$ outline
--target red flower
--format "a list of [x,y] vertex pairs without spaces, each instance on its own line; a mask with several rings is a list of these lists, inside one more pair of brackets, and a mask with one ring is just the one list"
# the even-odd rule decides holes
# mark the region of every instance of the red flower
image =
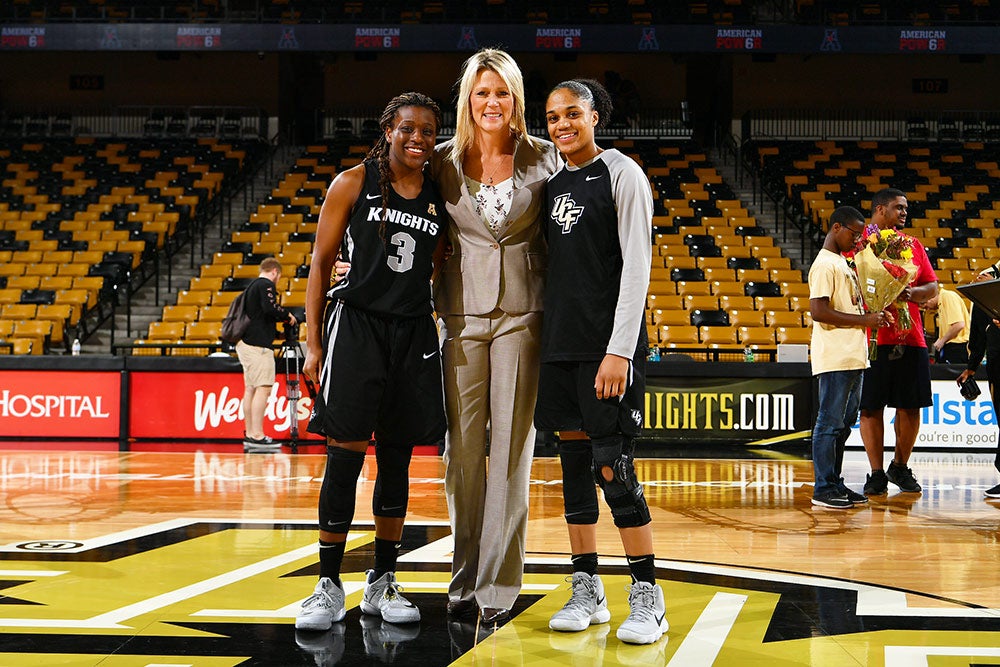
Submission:
[[898,265],[894,263],[887,261],[882,261],[882,263],[885,268],[893,277],[898,278],[902,278],[907,276],[907,271]]

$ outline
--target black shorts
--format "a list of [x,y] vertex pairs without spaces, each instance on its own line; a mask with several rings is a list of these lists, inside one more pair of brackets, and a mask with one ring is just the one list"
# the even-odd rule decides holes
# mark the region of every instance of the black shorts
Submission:
[[877,411],[887,407],[902,409],[916,409],[932,405],[932,399],[929,357],[927,348],[907,346],[898,346],[902,351],[902,355],[897,358],[896,345],[879,345],[877,349],[877,357],[865,371],[860,406],[862,410]]
[[538,397],[536,403],[534,421],[536,428],[543,431],[584,431],[592,437],[599,437],[617,434],[635,436],[640,434],[643,426],[645,383],[645,351],[637,354],[630,363],[630,377],[624,396],[600,400],[595,396],[594,381],[601,361],[565,362],[542,362],[540,369]]
[[438,443],[444,436],[446,425],[443,400],[443,383],[438,334],[432,315],[403,319],[385,318],[338,303],[329,305],[325,314],[320,384],[308,430],[341,441],[363,441],[372,437],[383,444],[402,445],[424,445]]

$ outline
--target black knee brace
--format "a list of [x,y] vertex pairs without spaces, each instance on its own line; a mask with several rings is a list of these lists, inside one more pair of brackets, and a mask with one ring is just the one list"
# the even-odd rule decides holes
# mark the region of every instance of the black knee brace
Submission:
[[591,525],[597,522],[599,515],[599,507],[592,472],[592,446],[590,440],[570,440],[559,442],[558,448],[563,480],[564,516],[567,524]]
[[[596,482],[603,490],[605,499],[611,510],[615,525],[620,528],[644,526],[650,522],[651,518],[641,485],[636,477],[632,454],[634,447],[632,440],[621,434],[593,439],[593,472]],[[605,476],[605,470],[610,470],[610,481]]]
[[409,481],[408,470],[412,454],[412,447],[376,444],[377,475],[372,502],[373,515],[378,516],[396,518],[405,517],[408,504]]
[[319,507],[320,529],[332,533],[343,534],[348,532],[354,515],[357,482],[364,463],[365,453],[352,451],[344,448],[329,446],[327,450],[327,459],[324,477],[321,488]]

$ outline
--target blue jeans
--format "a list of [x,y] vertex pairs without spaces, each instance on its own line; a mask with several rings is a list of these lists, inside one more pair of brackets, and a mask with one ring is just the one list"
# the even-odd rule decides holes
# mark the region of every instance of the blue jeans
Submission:
[[859,412],[863,375],[863,370],[823,372],[817,376],[819,405],[817,420],[812,433],[812,454],[815,480],[814,491],[815,498],[832,493],[842,493],[846,489],[841,476],[845,444],[856,421]]

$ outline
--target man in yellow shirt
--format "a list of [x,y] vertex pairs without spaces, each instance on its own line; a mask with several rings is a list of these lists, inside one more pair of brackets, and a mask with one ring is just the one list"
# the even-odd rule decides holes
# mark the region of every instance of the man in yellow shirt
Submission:
[[970,313],[961,296],[952,290],[942,288],[937,295],[926,302],[924,308],[931,312],[936,312],[937,330],[938,337],[933,344],[933,349],[936,359],[939,363],[967,364],[969,358],[968,347],[970,324]]

